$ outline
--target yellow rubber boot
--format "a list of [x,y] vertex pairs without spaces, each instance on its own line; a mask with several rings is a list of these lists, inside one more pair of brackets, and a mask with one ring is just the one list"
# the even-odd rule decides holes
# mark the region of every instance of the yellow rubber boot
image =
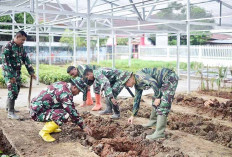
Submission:
[[101,101],[101,95],[99,94],[95,94],[96,101],[96,105],[92,108],[92,111],[96,111],[101,110],[102,106]]
[[90,105],[88,106],[93,105],[93,101],[91,96],[91,92],[89,91],[88,90],[87,95],[86,105]]
[[62,131],[60,128],[58,128],[53,131],[54,133],[58,133]]
[[47,142],[51,142],[55,141],[55,137],[54,139],[50,134],[51,133],[55,131],[55,130],[59,128],[59,126],[53,121],[49,122],[46,122],[43,128],[39,133],[39,134],[43,139],[43,140]]

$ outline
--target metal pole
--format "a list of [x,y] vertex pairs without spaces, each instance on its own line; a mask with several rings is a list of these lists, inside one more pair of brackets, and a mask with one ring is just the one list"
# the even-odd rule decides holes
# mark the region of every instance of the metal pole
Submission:
[[50,62],[52,62],[51,57],[52,57],[51,46],[51,35],[49,33],[49,57],[50,55],[49,60],[49,65],[53,64]]
[[[113,19],[111,19],[111,29],[112,35],[111,33],[112,39],[112,68],[115,68],[115,38],[114,35],[115,37],[114,33],[115,35],[113,28]],[[113,17],[113,4],[111,4],[111,9],[112,7],[111,13]]]
[[90,64],[90,0],[87,0],[87,64]]
[[190,0],[187,0],[187,20],[186,24],[187,30],[186,28],[187,32],[187,50],[188,54],[187,67],[187,92],[189,95],[190,91],[190,54],[191,56],[190,47],[190,21],[189,23],[190,17]]
[[[26,24],[26,12],[24,12],[24,24]],[[24,32],[26,30],[26,26],[24,26]]]
[[15,11],[12,11],[12,40],[14,38],[15,34],[15,27],[14,22],[15,24],[14,20],[15,22]]
[[36,15],[35,13],[36,19],[36,71],[37,81],[36,79],[37,86],[39,83],[39,21],[38,23],[39,16],[38,18],[39,15],[37,11],[38,7],[38,0],[36,0]]
[[100,40],[98,35],[97,40],[97,62],[99,65],[100,57]]
[[76,66],[76,32],[74,28],[73,31],[73,66]]
[[220,1],[220,15],[219,22],[219,26],[221,26],[221,22],[222,18],[221,19],[222,13],[222,1]]
[[180,34],[178,31],[177,36],[177,65],[176,69],[178,77],[180,76],[179,65],[179,58],[180,44]]
[[130,68],[131,64],[131,56],[132,50],[131,37],[128,38],[129,50],[129,60],[128,65]]

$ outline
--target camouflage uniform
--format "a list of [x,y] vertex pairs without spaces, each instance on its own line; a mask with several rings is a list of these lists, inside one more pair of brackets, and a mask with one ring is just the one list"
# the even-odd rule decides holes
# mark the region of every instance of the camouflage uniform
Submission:
[[[78,65],[77,67],[78,73],[78,77],[80,77],[84,79],[85,79],[83,75],[83,74],[85,70],[85,69],[89,69],[96,70],[100,67],[95,65],[89,65],[91,64],[86,65],[82,64],[83,65]],[[97,94],[100,94],[98,93],[96,92],[100,90],[99,88],[98,90],[94,83],[94,81],[85,81],[89,86],[93,85],[94,92]],[[87,89],[85,93],[83,93],[83,101],[86,101],[87,99],[87,91],[88,91]]]
[[[157,108],[154,104],[153,106],[155,109],[158,115],[163,115],[167,116],[169,113],[171,108],[171,104],[173,100],[178,83],[178,77],[172,70],[165,68],[159,70],[156,68],[144,68],[136,73],[135,75],[134,73],[136,83],[135,86],[135,96],[133,108],[133,116],[136,116],[139,109],[140,103],[141,98],[143,90],[148,90],[146,89],[152,88],[154,92],[154,96],[153,97],[154,99],[158,98],[161,99],[161,103]],[[153,100],[152,105],[154,101],[155,100]]]
[[61,82],[57,82],[53,84],[48,86],[48,88],[40,92],[39,96],[38,96],[32,99],[32,103],[30,107],[30,114],[33,120],[37,121],[42,122],[54,121],[57,125],[61,126],[62,124],[67,122],[69,117],[70,117],[72,122],[78,124],[82,129],[84,128],[83,121],[79,114],[75,108],[73,101],[73,95],[71,91],[71,83]]
[[[3,72],[2,71],[5,81],[6,85],[7,83],[8,93],[8,99],[13,100],[17,99],[19,91],[20,91],[21,79],[21,68],[22,64],[25,64],[27,70],[30,75],[34,74],[34,70],[32,66],[29,58],[22,45],[20,48],[13,40],[7,44],[3,50],[2,56]],[[12,78],[15,77],[16,81],[16,83],[10,83],[10,79]]]
[[125,85],[126,82],[130,77],[132,73],[116,69],[104,68],[100,68],[97,70],[93,70],[93,74],[95,79],[94,82],[96,86],[96,89],[100,89],[97,91],[95,92],[100,93],[100,90],[102,86],[102,91],[103,89],[106,97],[107,97],[107,101],[111,104],[115,112],[119,112],[118,106],[113,105],[113,104],[111,101],[112,97],[116,99],[118,95],[121,91]]

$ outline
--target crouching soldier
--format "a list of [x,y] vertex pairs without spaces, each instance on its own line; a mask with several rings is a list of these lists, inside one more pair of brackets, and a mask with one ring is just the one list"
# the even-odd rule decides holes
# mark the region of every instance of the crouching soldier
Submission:
[[[86,69],[84,72],[84,77],[85,77],[89,80],[94,82],[97,88],[97,89],[101,89],[101,86],[105,93],[106,101],[106,109],[103,111],[99,112],[99,114],[103,115],[108,114],[112,114],[112,108],[114,112],[114,113],[111,118],[116,119],[120,118],[120,113],[118,104],[116,99],[118,95],[121,91],[125,85],[126,82],[129,78],[131,74],[131,72],[123,71],[115,69],[105,68],[99,68],[101,69],[94,70],[90,69]],[[100,91],[97,91],[97,93],[100,93]]]
[[[93,106],[92,111],[96,111],[101,110],[102,106],[101,101],[101,97],[100,93],[95,92],[97,91],[101,91],[98,89],[96,89],[95,84],[92,83],[94,82],[92,81],[88,81],[87,83],[89,87],[88,88],[84,94],[83,92],[83,104],[79,106],[83,107],[87,105],[92,105],[93,103],[92,96],[91,98],[90,86],[93,84],[93,88],[94,88],[96,103],[94,107]],[[85,69],[88,68],[94,70],[98,69],[99,67],[100,66],[92,65],[78,65],[76,69],[74,66],[69,66],[67,69],[67,73],[74,78],[76,77],[80,77],[83,78],[83,74]]]
[[128,120],[128,122],[132,124],[133,122],[134,116],[136,116],[139,109],[140,103],[141,98],[143,90],[148,90],[146,89],[152,88],[154,92],[154,95],[152,101],[152,109],[150,117],[150,120],[148,124],[144,125],[144,127],[151,127],[156,125],[156,131],[151,135],[147,135],[146,138],[155,140],[160,138],[164,138],[165,136],[164,132],[166,128],[167,121],[167,117],[170,111],[172,102],[173,100],[178,83],[178,77],[172,70],[165,68],[159,70],[155,68],[151,69],[147,68],[145,68],[132,75],[126,83],[126,87],[131,87],[135,86],[135,96],[132,115]]
[[75,108],[73,101],[73,96],[77,95],[80,92],[86,92],[83,90],[85,90],[87,86],[82,79],[78,78],[74,79],[71,79],[70,83],[62,82],[57,82],[53,84],[48,86],[47,89],[41,91],[39,95],[37,97],[33,98],[31,103],[30,110],[30,116],[31,116],[33,120],[41,122],[46,122],[43,128],[39,133],[39,134],[43,139],[43,140],[47,142],[52,142],[56,140],[50,135],[50,133],[57,132],[61,132],[60,126],[67,122],[70,117],[71,121],[76,124],[86,132],[89,134],[92,134],[92,132],[88,127],[84,125],[83,120]]

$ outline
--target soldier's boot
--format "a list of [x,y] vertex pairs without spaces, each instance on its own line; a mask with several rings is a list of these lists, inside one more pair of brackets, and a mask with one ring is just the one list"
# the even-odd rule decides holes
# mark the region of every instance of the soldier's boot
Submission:
[[155,126],[157,122],[157,116],[156,111],[154,107],[152,107],[151,114],[149,120],[149,121],[147,124],[141,125],[145,128],[149,128]]
[[54,133],[58,133],[62,131],[59,127],[53,131]]
[[97,111],[102,109],[101,99],[101,95],[99,94],[95,94],[96,103],[94,107],[93,106],[92,111]]
[[164,132],[166,128],[167,122],[167,116],[159,115],[158,114],[157,119],[156,130],[153,134],[149,135],[146,136],[146,139],[152,140],[156,140],[160,139],[165,138],[165,136]]
[[53,121],[49,122],[46,122],[44,126],[40,132],[39,133],[40,137],[41,136],[44,141],[48,142],[52,142],[56,140],[56,139],[51,136],[50,133],[55,132],[53,131],[59,128],[59,126]]
[[108,99],[107,97],[106,99],[106,109],[104,111],[100,111],[99,114],[102,115],[112,114],[113,113],[112,110],[112,105]]
[[91,92],[89,91],[87,91],[87,96],[86,105],[90,105],[88,106],[93,105],[93,101],[91,96]]
[[[6,106],[6,111],[7,113],[9,109],[9,105],[11,102],[9,101],[12,101],[8,98],[7,97]],[[16,113],[20,111],[14,109],[15,110],[12,112]],[[13,106],[15,106],[15,101],[12,102],[14,103]]]
[[112,105],[114,113],[111,117],[113,119],[119,119],[120,117],[120,113],[119,106],[117,105]]
[[14,113],[14,110],[15,100],[8,99],[7,102],[9,107],[8,110],[8,118],[11,119],[16,119],[16,120],[20,118]]

